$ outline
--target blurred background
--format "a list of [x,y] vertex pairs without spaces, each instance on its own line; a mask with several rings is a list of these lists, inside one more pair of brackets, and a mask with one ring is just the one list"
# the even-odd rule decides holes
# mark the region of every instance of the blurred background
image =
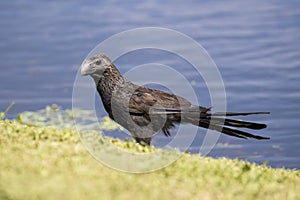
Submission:
[[[271,111],[271,116],[256,116],[249,119],[269,124],[269,128],[256,133],[272,137],[270,141],[243,140],[226,136],[221,136],[219,142],[208,156],[217,157],[239,158],[259,163],[266,162],[273,167],[300,168],[300,60],[300,1],[281,1],[277,0],[265,1],[254,0],[250,1],[200,1],[196,0],[178,1],[85,1],[81,0],[67,1],[57,1],[13,0],[15,1],[0,1],[0,24],[1,28],[0,39],[0,108],[2,112],[13,100],[16,104],[9,113],[7,118],[14,118],[19,113],[25,111],[34,111],[54,103],[67,109],[72,108],[72,92],[74,80],[81,63],[90,51],[99,43],[112,35],[129,29],[148,26],[155,26],[169,28],[179,31],[193,38],[205,48],[217,65],[222,75],[226,89],[228,111]],[[210,107],[210,99],[204,82],[189,68],[185,68],[187,63],[163,52],[157,52],[149,50],[137,53],[116,61],[122,73],[128,71],[133,65],[154,62],[167,64],[181,71],[191,82],[200,99],[199,104]],[[201,129],[189,151],[197,153],[206,130]],[[160,133],[154,141],[155,146],[160,146],[166,138]],[[117,132],[112,134],[118,136]]]

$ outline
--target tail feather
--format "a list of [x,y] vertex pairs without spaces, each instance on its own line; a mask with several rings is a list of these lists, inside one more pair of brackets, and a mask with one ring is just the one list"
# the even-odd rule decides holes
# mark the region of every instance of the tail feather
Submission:
[[218,118],[212,117],[214,118],[210,118],[210,122],[214,124],[229,126],[242,128],[246,128],[258,130],[266,128],[268,126],[265,124],[257,123],[253,122],[249,122],[245,121],[230,119]]
[[214,113],[207,113],[207,116],[244,116],[248,115],[261,114],[270,114],[270,112],[218,112]]
[[265,139],[270,139],[269,137],[265,137],[257,135],[251,134],[247,132],[239,130],[226,127],[223,127],[219,125],[214,124],[210,124],[206,122],[201,122],[200,120],[199,125],[199,126],[205,128],[218,131],[219,132],[232,136],[246,139],[248,138],[252,138],[260,140]]
[[203,116],[204,115],[200,116],[200,119],[195,117],[190,118],[191,120],[190,122],[201,127],[218,131],[219,132],[232,136],[246,139],[248,138],[252,138],[260,140],[266,139],[270,139],[271,138],[252,134],[244,131],[232,128],[231,127],[241,128],[245,128],[257,130],[263,129],[267,127],[267,125],[265,124],[245,121],[225,118],[220,118],[222,117],[233,116],[240,116],[258,114],[269,114],[269,112],[243,112],[239,113],[235,112],[228,112],[224,113],[218,112],[220,113],[207,113]]

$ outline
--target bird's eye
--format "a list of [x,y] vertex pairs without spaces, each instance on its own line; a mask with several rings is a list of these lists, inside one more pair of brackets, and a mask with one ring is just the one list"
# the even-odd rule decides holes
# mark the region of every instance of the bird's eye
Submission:
[[100,65],[101,64],[101,60],[99,60],[95,62],[96,65]]

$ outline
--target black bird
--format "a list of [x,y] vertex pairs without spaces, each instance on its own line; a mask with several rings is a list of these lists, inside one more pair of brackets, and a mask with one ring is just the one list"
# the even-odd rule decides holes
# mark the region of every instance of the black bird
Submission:
[[221,113],[211,113],[209,108],[191,104],[189,101],[179,96],[158,90],[143,86],[139,86],[132,83],[124,78],[109,58],[103,54],[99,54],[85,60],[82,64],[81,69],[82,76],[89,75],[94,79],[97,90],[102,100],[105,109],[109,115],[109,117],[128,130],[134,139],[139,143],[144,143],[150,145],[152,137],[155,133],[161,130],[166,136],[170,136],[169,129],[180,123],[189,123],[201,127],[218,131],[228,135],[241,138],[268,139],[270,138],[251,134],[247,132],[229,127],[256,129],[256,130],[268,127],[264,124],[244,121],[232,119],[228,119],[227,116],[233,116],[259,114],[269,114],[269,112],[247,112],[235,113],[231,112]]

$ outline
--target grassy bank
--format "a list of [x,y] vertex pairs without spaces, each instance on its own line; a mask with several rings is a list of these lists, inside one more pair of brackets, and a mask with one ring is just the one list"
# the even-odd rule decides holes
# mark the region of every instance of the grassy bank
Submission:
[[[0,120],[0,199],[300,199],[299,191],[300,187],[300,171],[277,169],[257,165],[242,161],[225,159],[213,159],[196,155],[184,154],[178,161],[163,169],[152,173],[142,174],[128,174],[119,172],[104,166],[94,159],[85,149],[81,143],[75,131],[65,129],[59,130],[55,128],[23,125],[16,121]],[[147,147],[142,147],[126,142],[117,141],[116,144],[135,151],[140,151]],[[153,149],[147,149],[144,151],[153,151]]]

